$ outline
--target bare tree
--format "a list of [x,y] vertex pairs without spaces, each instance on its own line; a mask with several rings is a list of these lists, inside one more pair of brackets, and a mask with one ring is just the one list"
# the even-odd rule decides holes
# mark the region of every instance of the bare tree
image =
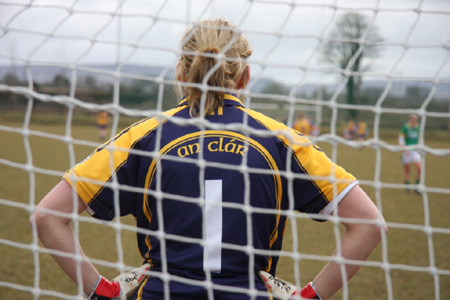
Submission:
[[[366,70],[370,68],[370,64],[364,63],[363,58],[375,58],[378,54],[379,48],[376,44],[383,40],[380,36],[376,27],[371,27],[366,17],[358,13],[350,12],[343,15],[339,18],[330,32],[328,40],[324,44],[321,52],[323,60],[334,64],[343,70],[350,71],[342,74],[349,79],[346,86],[347,92],[347,104],[356,104],[356,99],[361,81],[361,77],[356,77],[356,83],[354,73]],[[353,119],[357,117],[357,110],[349,110],[349,117]]]

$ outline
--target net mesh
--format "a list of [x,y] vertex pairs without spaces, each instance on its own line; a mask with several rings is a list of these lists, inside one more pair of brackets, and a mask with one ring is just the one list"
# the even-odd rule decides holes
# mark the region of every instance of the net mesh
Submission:
[[[254,54],[249,61],[252,68],[252,78],[248,87],[242,91],[246,106],[293,126],[300,111],[321,127],[321,133],[310,138],[325,149],[331,159],[346,166],[346,161],[354,161],[356,165],[348,164],[384,215],[391,233],[384,237],[372,260],[364,262],[350,261],[326,249],[319,253],[301,246],[314,238],[339,246],[341,231],[339,218],[329,217],[328,235],[320,236],[321,227],[312,228],[313,236],[303,235],[308,217],[296,212],[290,212],[286,248],[278,254],[281,258],[278,274],[300,286],[310,280],[330,258],[340,263],[360,264],[371,270],[356,278],[354,285],[345,285],[336,298],[348,299],[373,292],[370,299],[402,299],[402,290],[408,289],[417,296],[417,287],[426,284],[424,298],[445,299],[450,296],[450,269],[447,244],[450,238],[450,224],[445,216],[449,209],[450,187],[447,180],[450,151],[448,132],[450,125],[450,4],[443,1],[280,1],[189,1],[81,1],[0,1],[0,134],[2,138],[0,154],[1,177],[0,200],[3,233],[0,237],[0,249],[4,249],[9,262],[0,267],[0,291],[8,300],[31,294],[33,299],[82,299],[82,288],[75,289],[68,283],[59,287],[45,275],[51,265],[45,255],[55,253],[42,247],[35,232],[25,225],[38,202],[67,169],[81,160],[99,144],[93,115],[104,110],[111,116],[107,137],[112,137],[136,120],[149,117],[163,117],[163,111],[176,105],[174,72],[180,52],[179,45],[181,35],[189,26],[205,18],[223,17],[231,20],[252,44]],[[134,245],[134,235],[137,230],[130,222],[119,217],[107,225],[85,215],[73,215],[75,234],[81,238],[85,225],[111,232],[110,246],[115,248],[109,259],[91,252],[89,259],[108,274],[116,274],[138,266],[139,260],[129,257]],[[419,144],[408,147],[422,154],[422,171],[417,185],[405,185],[398,160],[403,148],[397,144],[397,133],[412,112],[420,117]],[[357,39],[332,34],[342,16],[348,13],[363,16],[366,28]],[[337,47],[348,42],[357,48],[342,66],[327,60],[323,49],[331,43]],[[368,122],[369,134],[365,139],[346,139],[343,133],[347,120],[355,116]],[[355,102],[348,102],[349,82],[358,87]],[[211,297],[213,289],[226,289],[207,280],[202,283]],[[164,239],[179,239],[189,242],[204,243],[180,236],[167,236],[161,231],[156,233]],[[171,276],[164,270],[158,275],[163,279],[195,283]],[[373,278],[381,292],[362,278]],[[250,215],[256,209],[247,205],[242,209]],[[18,230],[6,227],[13,219]],[[55,151],[36,145],[48,143]],[[239,250],[256,251],[249,245]],[[379,39],[371,39],[376,28]],[[237,290],[255,296],[257,292]],[[249,170],[244,167],[240,170],[248,175]],[[417,238],[420,242],[410,241],[408,237]],[[367,49],[377,49],[371,56]],[[407,246],[414,245],[416,253]],[[94,125],[86,130],[89,121]],[[61,156],[56,149],[64,149]]]

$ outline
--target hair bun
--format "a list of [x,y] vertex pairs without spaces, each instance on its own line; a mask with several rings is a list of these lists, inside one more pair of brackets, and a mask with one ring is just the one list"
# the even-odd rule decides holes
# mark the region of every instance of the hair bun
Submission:
[[220,52],[220,50],[216,47],[205,47],[205,48],[200,51],[200,52],[205,53],[211,53],[216,54]]

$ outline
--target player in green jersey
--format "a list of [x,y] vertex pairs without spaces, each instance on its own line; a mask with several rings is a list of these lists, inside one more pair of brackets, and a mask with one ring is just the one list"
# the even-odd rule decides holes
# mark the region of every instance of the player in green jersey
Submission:
[[[418,121],[418,118],[416,114],[411,114],[409,117],[409,121],[402,126],[401,132],[399,136],[399,144],[404,147],[418,144],[420,128]],[[416,178],[415,183],[418,184],[420,180],[421,166],[421,159],[420,155],[417,151],[413,150],[407,150],[405,149],[402,153],[402,159],[404,174],[404,183],[409,185],[410,181],[410,165],[414,164],[416,168]]]

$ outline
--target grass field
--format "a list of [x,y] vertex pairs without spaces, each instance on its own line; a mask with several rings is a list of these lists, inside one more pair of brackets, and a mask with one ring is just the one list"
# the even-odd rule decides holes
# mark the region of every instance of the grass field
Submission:
[[[383,247],[379,246],[369,260],[375,265],[363,268],[349,284],[349,299],[388,299],[388,287],[392,288],[393,299],[435,299],[436,288],[438,284],[440,299],[450,299],[450,167],[450,156],[426,155],[423,170],[425,174],[425,186],[433,189],[424,194],[408,193],[397,184],[402,184],[402,172],[398,153],[370,148],[357,149],[342,145],[335,148],[325,142],[319,146],[331,155],[335,150],[337,162],[360,179],[362,186],[381,209],[389,226],[389,231]],[[20,129],[23,125],[23,116],[0,115],[0,142],[0,251],[1,255],[0,272],[0,299],[5,300],[38,299],[59,299],[57,292],[76,296],[77,288],[57,266],[47,253],[34,251],[35,239],[28,224],[31,206],[36,204],[60,179],[60,175],[70,167],[70,148],[63,141],[34,134],[25,139],[22,134],[5,128]],[[302,283],[311,280],[326,262],[307,256],[314,254],[326,256],[331,255],[336,243],[334,226],[331,222],[319,223],[301,217],[296,220],[298,238],[293,240],[289,226],[286,234],[284,250],[291,251],[293,242],[297,239],[299,252],[306,255],[298,262],[287,256],[281,258],[277,275],[294,282],[294,268],[300,269]],[[116,232],[114,228],[90,222],[80,222],[80,239],[87,255],[99,261],[97,265],[101,273],[110,278],[117,275],[115,270],[100,262],[118,262],[118,253],[116,247]],[[93,149],[93,144],[97,142],[97,133],[93,117],[83,117],[71,127],[71,134],[75,140],[92,141],[86,145],[74,143],[75,162],[85,158]],[[34,114],[30,126],[30,130],[65,136],[64,115],[56,117]],[[141,262],[133,232],[122,231],[124,262],[128,265],[138,266]],[[433,149],[450,149],[450,141],[445,132],[426,132],[426,144]],[[370,183],[376,179],[375,167],[377,160],[377,150],[381,154],[379,179],[384,184],[378,191]],[[388,144],[396,144],[397,135],[394,130],[382,131],[381,139]],[[43,289],[44,295],[34,298],[32,292],[33,287]],[[424,226],[428,224],[437,231],[428,236]],[[390,269],[379,267],[379,262],[389,262]],[[135,120],[128,119],[120,123],[120,128]],[[34,167],[33,172],[26,172],[27,163]],[[131,224],[133,220],[127,217],[120,221]],[[429,268],[433,263],[436,268],[434,276]],[[340,291],[333,299],[343,299]],[[438,276],[439,272],[447,274]]]

